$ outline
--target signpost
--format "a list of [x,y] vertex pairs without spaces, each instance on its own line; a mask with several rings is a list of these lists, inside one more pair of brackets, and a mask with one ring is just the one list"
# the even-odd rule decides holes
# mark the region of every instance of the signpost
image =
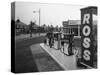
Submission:
[[82,59],[82,64],[86,66],[92,67],[93,68],[94,53],[94,51],[93,48],[94,50],[93,46],[94,48],[93,42],[94,38],[93,37],[93,33],[92,35],[93,31],[92,28],[93,30],[93,9],[92,11],[93,7],[88,7],[86,8],[81,9],[81,25],[82,23],[81,28],[81,37],[82,41],[81,39],[82,53],[81,55]]

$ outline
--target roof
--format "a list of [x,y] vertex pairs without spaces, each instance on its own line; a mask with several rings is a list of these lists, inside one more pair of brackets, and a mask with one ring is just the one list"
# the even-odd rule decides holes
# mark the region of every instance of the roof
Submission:
[[[81,25],[81,20],[69,20],[69,25]],[[96,25],[97,24],[97,20],[94,20],[93,23],[93,25]]]
[[28,26],[28,25],[20,21],[21,22],[17,22],[16,20],[15,25],[17,25]]
[[90,6],[86,7],[79,10],[88,9],[92,9],[92,8],[97,10],[97,6]]
[[81,21],[79,20],[68,20],[68,24],[71,25],[80,25],[81,23]]
[[[63,23],[64,27],[71,25],[73,26],[77,25],[81,25],[81,20],[70,20],[66,21],[62,21],[66,23]],[[97,25],[97,20],[94,20],[93,23],[93,25]]]
[[80,9],[82,11],[87,10],[91,10],[92,8],[92,13],[97,15],[97,10],[98,10],[97,6],[90,6]]

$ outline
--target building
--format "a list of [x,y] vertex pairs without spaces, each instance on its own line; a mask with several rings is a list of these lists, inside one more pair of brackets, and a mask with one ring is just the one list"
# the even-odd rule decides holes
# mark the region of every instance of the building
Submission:
[[18,19],[15,23],[15,30],[16,34],[27,33],[29,29],[29,26],[22,22]]
[[63,21],[63,32],[67,34],[71,34],[74,33],[76,37],[78,37],[76,36],[80,37],[80,28],[81,24],[80,20],[69,20],[67,21]]
[[[74,33],[75,35],[75,37],[81,38],[81,31],[80,33],[81,29],[80,31],[81,27],[81,20],[67,20],[69,21],[65,21],[61,22],[63,23],[63,33],[70,34]],[[93,26],[95,27],[92,27],[96,29],[97,27],[96,28],[97,24],[97,20],[94,20],[93,22]]]

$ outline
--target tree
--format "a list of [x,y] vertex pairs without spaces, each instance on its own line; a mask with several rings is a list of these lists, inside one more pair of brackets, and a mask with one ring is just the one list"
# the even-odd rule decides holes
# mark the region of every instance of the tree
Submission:
[[17,19],[16,22],[20,22],[20,19]]
[[57,32],[59,29],[57,24],[56,29]]
[[32,21],[30,21],[29,28],[30,33],[30,37],[32,37]]

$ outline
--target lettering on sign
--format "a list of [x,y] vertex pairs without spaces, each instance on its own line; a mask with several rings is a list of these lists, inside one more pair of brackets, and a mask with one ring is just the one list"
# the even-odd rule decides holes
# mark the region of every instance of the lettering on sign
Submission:
[[83,19],[83,23],[84,25],[82,31],[84,37],[83,40],[83,46],[85,50],[84,50],[83,54],[83,58],[87,61],[91,60],[90,59],[91,52],[87,49],[90,47],[91,38],[90,40],[89,36],[91,32],[91,29],[89,25],[87,25],[91,23],[89,22],[90,18],[90,14],[84,14]]

